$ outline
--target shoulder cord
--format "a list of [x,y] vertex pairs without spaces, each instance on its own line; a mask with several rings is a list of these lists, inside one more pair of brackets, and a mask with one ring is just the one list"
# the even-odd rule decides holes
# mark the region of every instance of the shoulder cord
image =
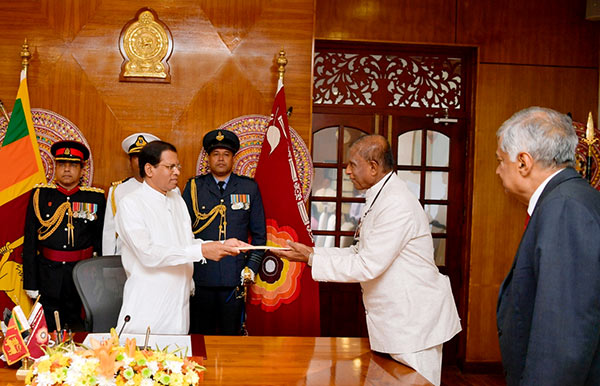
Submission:
[[44,220],[41,216],[39,208],[39,189],[36,189],[33,199],[33,203],[35,214],[41,226],[38,230],[38,240],[44,240],[51,236],[61,224],[63,216],[67,213],[68,215],[68,221],[67,225],[68,231],[68,241],[74,247],[74,237],[73,214],[70,202],[64,202],[59,206],[52,217],[48,220]]
[[115,199],[115,195],[116,187],[119,185],[115,185],[112,190],[110,199],[111,201],[111,205],[113,216],[117,215],[116,214],[117,208]]
[[193,231],[194,234],[198,234],[211,224],[216,217],[220,214],[219,232],[219,236],[218,240],[226,239],[226,229],[227,225],[226,216],[226,205],[220,204],[214,207],[206,214],[200,213],[198,206],[197,193],[197,189],[195,179],[192,179],[190,186],[190,195],[191,197],[193,210],[196,218],[193,225],[193,228],[197,227],[200,221],[206,220],[203,225],[196,230]]

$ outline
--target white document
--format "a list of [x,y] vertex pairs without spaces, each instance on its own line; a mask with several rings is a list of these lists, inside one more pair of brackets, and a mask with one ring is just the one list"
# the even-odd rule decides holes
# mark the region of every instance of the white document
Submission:
[[264,246],[263,246],[250,246],[246,247],[236,247],[237,249],[242,250],[291,250],[291,248],[287,247]]

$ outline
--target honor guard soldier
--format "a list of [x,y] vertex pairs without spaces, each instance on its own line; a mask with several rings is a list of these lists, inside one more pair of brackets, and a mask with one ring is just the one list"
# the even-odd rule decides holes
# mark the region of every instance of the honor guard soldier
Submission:
[[89,157],[89,151],[84,144],[74,141],[60,141],[52,145],[51,152],[55,159],[55,181],[47,184],[39,184],[33,190],[31,202],[28,208],[25,229],[23,255],[23,287],[30,298],[36,298],[39,292],[44,306],[45,317],[50,331],[56,329],[54,312],[59,311],[61,320],[74,329],[82,328],[81,311],[81,301],[75,287],[72,276],[72,269],[78,261],[90,258],[93,254],[101,252],[102,230],[105,207],[104,190],[96,188],[79,186],[84,164]]
[[124,152],[129,156],[130,166],[132,176],[126,178],[112,183],[108,192],[106,210],[104,220],[102,251],[102,255],[121,255],[121,244],[115,229],[115,216],[117,209],[117,203],[126,195],[141,186],[143,181],[140,172],[138,162],[138,156],[142,148],[148,143],[154,141],[161,139],[149,133],[136,133],[129,136],[123,140],[121,145]]
[[[208,161],[211,173],[191,178],[186,184],[183,195],[189,211],[195,237],[207,240],[224,240],[232,237],[248,243],[249,237],[253,245],[265,246],[266,240],[265,219],[261,196],[257,184],[250,178],[233,174],[233,159],[241,144],[236,134],[227,130],[215,130],[206,134],[203,139],[203,146],[208,155]],[[206,264],[195,263],[194,268],[195,295],[190,299],[190,332],[211,335],[240,335],[244,301],[238,290],[243,278],[243,271],[246,266],[251,270],[252,281],[261,265],[264,251],[251,250],[250,252],[224,258],[217,262],[208,260]]]

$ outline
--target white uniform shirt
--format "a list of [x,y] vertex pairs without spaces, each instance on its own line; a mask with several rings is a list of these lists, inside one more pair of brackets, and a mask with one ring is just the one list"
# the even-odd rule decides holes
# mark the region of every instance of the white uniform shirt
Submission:
[[115,227],[115,214],[113,208],[113,195],[114,193],[115,208],[123,197],[142,186],[142,183],[141,183],[132,177],[126,181],[115,186],[111,186],[108,192],[103,231],[102,252],[104,256],[121,254],[121,243],[117,235]]
[[394,173],[387,182],[370,210],[371,204],[387,178],[389,174],[366,192],[366,203],[363,210],[369,212],[362,219],[359,243],[348,248],[315,248],[312,263],[312,276],[316,281],[361,282],[371,348],[376,351],[397,354],[415,352],[435,346],[449,340],[461,330],[460,322],[448,278],[440,273],[434,262],[434,250],[427,217],[418,201],[409,191],[405,183]]
[[125,325],[124,333],[145,333],[148,326],[154,334],[187,334],[189,329],[189,301],[193,270],[193,261],[204,261],[201,248],[202,240],[193,238],[190,217],[185,203],[177,188],[164,195],[154,189],[144,182],[140,188],[129,194],[119,202],[116,219],[116,229],[122,242],[122,262],[127,274],[127,279],[124,287],[123,304],[120,312],[117,331],[119,332],[126,314],[130,316],[130,322]]

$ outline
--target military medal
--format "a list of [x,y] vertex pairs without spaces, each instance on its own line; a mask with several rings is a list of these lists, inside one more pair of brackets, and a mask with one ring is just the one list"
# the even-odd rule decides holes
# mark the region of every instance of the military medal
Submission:
[[97,219],[97,213],[96,215],[98,208],[98,204],[92,203],[86,203],[85,206],[86,204],[87,219],[91,221],[93,221]]
[[81,203],[77,202],[72,202],[73,217],[78,218],[80,218],[80,215]]
[[230,195],[231,207],[234,211],[235,210],[243,209],[248,210],[250,206],[250,195],[246,194],[232,194]]

